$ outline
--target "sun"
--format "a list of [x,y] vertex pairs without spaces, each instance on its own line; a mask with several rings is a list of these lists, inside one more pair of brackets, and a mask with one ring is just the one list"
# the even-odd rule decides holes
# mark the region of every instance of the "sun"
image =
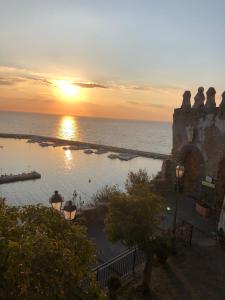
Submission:
[[69,98],[73,98],[79,94],[80,90],[81,89],[70,81],[68,80],[54,80],[54,86],[56,89],[58,94],[62,97],[67,99]]

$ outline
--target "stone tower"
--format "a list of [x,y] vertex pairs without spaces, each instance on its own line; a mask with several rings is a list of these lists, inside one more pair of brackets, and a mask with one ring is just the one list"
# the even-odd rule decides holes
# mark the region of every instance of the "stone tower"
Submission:
[[[172,188],[175,181],[175,168],[178,163],[182,163],[185,168],[183,183],[184,193],[198,200],[205,197],[209,205],[214,209],[219,208],[225,195],[225,91],[222,95],[222,100],[220,106],[216,108],[215,96],[216,92],[214,88],[210,87],[206,92],[207,98],[205,103],[204,88],[200,87],[194,99],[194,103],[191,108],[190,100],[191,96],[190,91],[186,91],[183,96],[183,102],[180,108],[174,110],[173,119],[173,145],[171,159],[164,162],[161,174],[165,181],[170,182]],[[211,190],[208,196],[203,194],[203,183],[206,179],[215,183],[215,188]]]

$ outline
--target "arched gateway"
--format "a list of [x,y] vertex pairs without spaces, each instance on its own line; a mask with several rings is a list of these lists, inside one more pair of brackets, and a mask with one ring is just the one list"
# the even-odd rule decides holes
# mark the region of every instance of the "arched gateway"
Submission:
[[183,181],[183,192],[186,194],[195,198],[199,198],[201,194],[202,182],[203,179],[205,175],[205,169],[204,160],[201,151],[194,145],[185,145],[181,150],[178,156],[179,162],[183,163],[185,169]]
[[[216,92],[214,88],[210,87],[204,96],[204,88],[200,87],[194,99],[194,103],[191,103],[191,95],[190,91],[185,91],[183,95],[183,101],[181,107],[174,110],[173,119],[173,144],[171,158],[164,162],[161,174],[161,178],[158,177],[159,187],[167,192],[172,190],[176,181],[175,174],[176,164],[181,161],[184,165],[183,190],[185,194],[196,198],[196,200],[201,200],[200,204],[207,205],[211,208],[211,212],[219,214],[221,211],[222,204],[225,194],[225,102],[225,92],[223,92],[221,102],[218,108],[216,105],[215,96]],[[224,232],[225,230],[225,222],[224,224]]]

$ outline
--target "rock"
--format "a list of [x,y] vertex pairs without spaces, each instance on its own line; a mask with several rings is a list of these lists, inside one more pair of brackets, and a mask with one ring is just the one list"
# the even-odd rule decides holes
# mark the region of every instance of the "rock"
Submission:
[[192,107],[193,108],[195,109],[199,108],[203,108],[204,106],[205,97],[204,92],[204,88],[202,87],[200,87],[199,86],[198,91],[195,97],[194,96],[194,101],[195,101]]
[[183,109],[190,109],[191,107],[191,100],[190,102],[191,96],[191,92],[189,91],[185,91],[183,95],[183,101],[181,107]]
[[207,100],[205,105],[205,109],[209,112],[213,111],[216,107],[215,96],[216,92],[215,88],[211,87],[207,90],[206,94],[207,96]]

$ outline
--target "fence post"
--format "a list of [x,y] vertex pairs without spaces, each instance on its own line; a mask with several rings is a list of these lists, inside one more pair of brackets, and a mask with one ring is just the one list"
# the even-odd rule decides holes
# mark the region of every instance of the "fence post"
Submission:
[[193,225],[191,225],[190,239],[190,247],[192,245],[192,241],[193,231]]
[[98,272],[99,268],[97,268],[96,277],[96,281],[98,281]]
[[135,269],[136,259],[136,247],[133,253],[133,263],[132,267],[133,275],[135,273]]

